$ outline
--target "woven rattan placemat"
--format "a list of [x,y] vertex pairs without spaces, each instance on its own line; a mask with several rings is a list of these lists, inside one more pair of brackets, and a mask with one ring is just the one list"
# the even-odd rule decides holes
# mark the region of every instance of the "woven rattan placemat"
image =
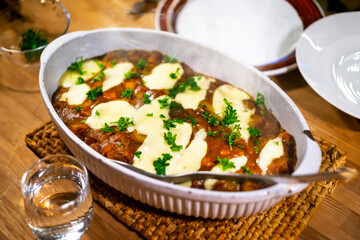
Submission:
[[[174,214],[151,207],[141,203],[117,191],[109,186],[91,174],[91,182],[93,198],[122,223],[134,230],[147,239],[271,239],[293,239],[300,235],[307,225],[310,219],[325,197],[333,192],[337,184],[337,181],[320,182],[312,184],[302,192],[293,196],[285,198],[275,206],[264,212],[256,215],[245,218],[226,220],[215,220],[190,217]],[[39,128],[28,134],[25,139],[28,146],[40,157],[58,153],[71,154],[59,136],[52,122],[48,122]],[[322,150],[322,162],[321,171],[334,170],[345,164],[346,155],[335,146],[324,140],[317,140]]]

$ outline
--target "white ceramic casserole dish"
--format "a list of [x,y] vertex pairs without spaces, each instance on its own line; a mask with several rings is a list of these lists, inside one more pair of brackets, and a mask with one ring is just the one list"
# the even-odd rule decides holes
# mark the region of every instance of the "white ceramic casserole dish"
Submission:
[[41,64],[39,76],[40,90],[45,105],[61,137],[73,154],[83,162],[89,170],[109,185],[135,199],[152,206],[173,212],[207,218],[235,218],[255,214],[265,210],[279,202],[283,197],[294,194],[305,188],[308,184],[299,184],[295,185],[279,184],[263,189],[247,192],[224,192],[187,188],[153,179],[134,172],[123,167],[102,156],[79,139],[70,131],[56,113],[52,105],[51,98],[58,86],[58,80],[69,65],[78,57],[91,58],[118,49],[133,49],[156,50],[174,57],[187,64],[196,71],[228,82],[245,90],[254,97],[259,90],[265,97],[265,104],[275,115],[285,129],[296,138],[298,161],[294,175],[318,172],[321,160],[321,152],[316,142],[310,138],[310,134],[306,121],[292,100],[275,84],[266,76],[254,68],[245,65],[213,49],[206,47],[174,34],[150,30],[140,29],[108,28],[67,34],[50,43],[41,56]]

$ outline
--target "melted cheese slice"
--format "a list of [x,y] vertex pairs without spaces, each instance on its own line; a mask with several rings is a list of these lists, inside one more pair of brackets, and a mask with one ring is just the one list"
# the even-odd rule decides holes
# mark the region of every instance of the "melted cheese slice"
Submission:
[[[165,98],[165,96],[160,96],[152,101],[150,104],[145,104],[137,110],[133,117],[134,117],[134,122],[135,126],[134,127],[137,131],[138,133],[142,134],[147,135],[151,134],[155,132],[161,132],[164,130],[163,127],[163,120],[169,118],[169,108],[160,109],[160,103],[157,101]],[[153,116],[146,116],[146,114],[151,114],[152,112]],[[165,116],[165,118],[160,118],[161,114]]]
[[113,87],[118,85],[123,82],[125,73],[129,72],[133,67],[133,64],[129,62],[125,62],[123,63],[119,63],[114,66],[115,67],[105,69],[104,71],[106,79],[105,80],[103,83],[103,91],[105,91]]
[[[92,114],[86,121],[86,122],[91,128],[95,129],[99,129],[104,127],[104,126],[106,122],[109,126],[113,125],[117,125],[115,124],[111,124],[111,122],[115,122],[119,120],[120,117],[131,117],[135,113],[136,109],[127,102],[120,100],[115,100],[117,101],[112,101],[104,103],[102,103],[96,106],[92,109]],[[98,111],[99,115],[96,115],[96,111]]]
[[78,79],[78,77],[82,77],[86,82],[102,70],[94,60],[87,60],[83,62],[82,66],[82,70],[86,72],[82,75],[81,75],[76,71],[70,71],[69,69],[65,71],[65,72],[61,77],[59,81],[59,85],[66,88],[73,86]]
[[[177,63],[162,63],[155,67],[152,71],[150,75],[147,75],[143,77],[146,86],[151,89],[169,89],[173,87],[176,83],[178,79],[180,79],[184,72],[183,68],[182,68],[181,64]],[[170,76],[171,73],[176,73],[176,78],[173,80]],[[176,70],[179,69],[178,71]]]
[[224,112],[227,106],[223,99],[225,98],[232,104],[233,108],[237,110],[237,115],[240,122],[236,123],[239,124],[241,128],[240,132],[243,139],[247,141],[250,137],[249,133],[247,129],[249,127],[249,123],[251,119],[251,116],[255,113],[255,109],[250,110],[246,109],[245,104],[244,106],[243,100],[252,98],[245,92],[237,88],[230,85],[222,85],[215,90],[213,97],[213,106],[214,110],[220,117],[224,118]]
[[74,85],[70,87],[68,91],[62,94],[60,98],[60,101],[67,101],[69,105],[79,105],[83,103],[86,99],[87,97],[86,93],[90,90],[90,87],[88,85],[84,84],[79,84],[81,85]]
[[[223,172],[234,173],[240,169],[240,168],[246,164],[247,160],[248,159],[244,156],[240,156],[242,157],[237,157],[229,160],[233,162],[234,162],[235,168],[227,169],[224,171],[223,171],[221,166],[217,166],[213,167],[211,171],[214,172]],[[205,189],[209,190],[213,189],[214,184],[219,180],[213,179],[206,179],[204,182]]]
[[196,109],[201,101],[205,99],[207,91],[210,85],[210,83],[216,81],[212,78],[208,78],[201,76],[203,77],[194,77],[194,78],[198,85],[201,89],[197,91],[193,91],[188,88],[182,93],[177,94],[175,98],[176,102],[181,104],[185,109]]
[[257,162],[259,166],[262,170],[262,174],[266,174],[268,166],[272,161],[273,160],[280,157],[284,154],[284,150],[281,137],[277,137],[277,138],[271,140],[267,142],[263,149],[261,151],[259,158]]
[[207,144],[205,140],[205,139],[207,135],[204,129],[201,129],[196,133],[194,138],[186,149],[181,157],[175,160],[171,161],[170,165],[167,168],[168,175],[169,174],[176,174],[190,172],[194,172],[198,170],[201,166],[201,162],[203,158],[207,152]]
[[[172,152],[169,145],[165,142],[164,137],[164,133],[168,131],[165,129],[161,132],[156,131],[150,132],[141,146],[136,150],[142,152],[140,158],[134,157],[134,166],[149,172],[156,173],[153,164],[154,161],[161,157],[163,153],[169,153],[173,158],[169,162],[171,166],[173,161],[176,161],[180,158],[189,142],[192,132],[192,128],[191,124],[187,123],[179,124],[175,128],[171,128],[172,135],[177,134],[176,140],[175,141],[177,145],[181,145],[184,147],[178,152]],[[169,166],[166,169],[166,174],[169,175]]]

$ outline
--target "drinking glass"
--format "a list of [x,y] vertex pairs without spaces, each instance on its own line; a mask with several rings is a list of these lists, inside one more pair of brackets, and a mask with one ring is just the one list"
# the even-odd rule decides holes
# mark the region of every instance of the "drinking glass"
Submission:
[[93,203],[89,183],[88,174],[86,168],[80,161],[73,157],[66,155],[53,155],[41,159],[29,168],[27,172],[23,175],[21,185],[27,219],[27,221],[33,233],[37,239],[80,239],[89,226],[93,213]]
[[[39,91],[38,81],[39,65],[40,55],[48,43],[67,32],[70,22],[70,16],[67,10],[61,3],[54,0],[18,0],[10,4],[7,8],[0,12],[0,55],[2,56],[0,59],[1,69],[0,83],[4,86],[12,90],[23,92],[34,92]],[[29,45],[33,45],[30,50]],[[25,43],[26,47],[22,47]]]

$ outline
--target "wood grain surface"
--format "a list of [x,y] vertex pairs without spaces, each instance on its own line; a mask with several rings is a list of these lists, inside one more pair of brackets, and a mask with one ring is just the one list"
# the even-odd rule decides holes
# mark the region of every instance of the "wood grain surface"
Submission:
[[[31,93],[18,92],[7,89],[1,85],[0,90],[0,167],[0,239],[34,239],[25,219],[24,207],[20,188],[21,178],[23,174],[37,158],[25,145],[24,138],[26,134],[50,119],[45,109],[39,92]],[[298,70],[272,78],[292,99],[300,109],[315,135],[332,142],[348,153],[348,159],[347,166],[359,168],[360,162],[360,124],[358,120],[346,114],[334,107],[324,100],[308,86]],[[333,194],[325,200],[299,239],[359,239],[360,233],[360,178],[352,182],[339,185]],[[154,28],[154,11],[141,16],[127,14],[136,0],[108,0],[104,1],[86,0],[73,1],[69,0],[61,0],[71,14],[71,22],[69,31],[86,30],[105,27],[131,27]],[[138,235],[117,221],[99,205],[95,204],[95,214],[88,230],[82,239],[141,239]],[[0,57],[0,81],[11,81],[22,76],[17,68],[16,68]],[[36,79],[37,76],[33,74],[26,77]]]

